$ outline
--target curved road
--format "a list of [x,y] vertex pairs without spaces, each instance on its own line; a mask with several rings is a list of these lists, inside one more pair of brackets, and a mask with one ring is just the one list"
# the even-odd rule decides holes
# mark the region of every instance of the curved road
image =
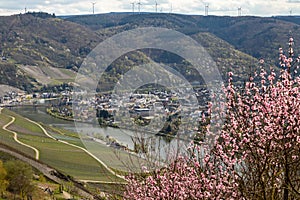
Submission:
[[[115,172],[110,168],[101,160],[90,152],[84,148],[70,143],[62,140],[59,140],[49,134],[45,129],[45,128],[38,123],[27,118],[24,118],[27,120],[32,123],[36,125],[43,131],[46,136],[54,140],[62,143],[79,149],[85,152],[93,158],[98,162],[107,170],[112,174],[124,180],[125,180],[125,177],[120,175]],[[30,148],[34,150],[36,155],[35,157],[38,161],[39,157],[39,150],[36,149],[36,148],[26,144],[18,140],[17,135],[18,137],[17,133],[6,128],[9,126],[15,121],[15,117],[11,116],[8,116],[12,118],[12,120],[1,128],[9,132],[14,134],[14,140],[18,143],[22,145]],[[87,180],[83,180],[83,182],[91,182],[89,181]],[[0,108],[0,115],[1,113],[1,112],[3,108]],[[92,182],[94,182],[95,181],[91,181]]]
[[[39,160],[39,151],[34,147],[24,143],[18,140],[18,134],[15,132],[8,129],[6,128],[9,126],[14,123],[15,119],[15,117],[11,116],[9,116],[12,120],[6,124],[2,127],[3,129],[4,130],[13,134],[15,136],[13,137],[16,142],[24,146],[32,149],[35,153],[35,159],[38,160]],[[0,115],[1,113],[1,112],[3,108],[0,108]]]
[[35,124],[40,127],[42,131],[43,131],[45,135],[52,139],[62,143],[79,149],[85,152],[101,164],[107,170],[114,175],[121,179],[125,180],[125,177],[117,174],[117,173],[112,170],[101,160],[90,152],[84,148],[70,143],[62,140],[59,140],[52,136],[45,130],[43,126],[42,126],[38,123],[27,118],[25,118],[25,119],[34,124]]
[[[18,143],[22,145],[30,148],[34,150],[36,154],[35,159],[35,160],[32,158],[24,155],[15,151],[4,145],[0,144],[0,151],[7,153],[29,164],[40,171],[41,172],[48,178],[59,184],[63,184],[65,180],[63,180],[56,175],[60,173],[58,172],[53,168],[49,166],[38,161],[39,159],[39,151],[35,148],[20,141],[19,141],[17,137],[18,135],[17,133],[6,128],[9,126],[15,121],[15,117],[11,116],[12,120],[3,126],[3,130],[7,131],[14,134],[14,140]],[[75,185],[74,185],[77,189],[80,195],[84,196],[89,199],[95,199],[95,197],[88,192],[79,187]],[[51,138],[55,140],[57,140],[57,139],[50,135],[41,125],[36,122],[33,121],[26,118],[29,121],[39,126],[46,135]],[[64,141],[59,141],[61,142],[81,149],[84,150],[83,148],[80,147],[69,143]],[[105,165],[104,165],[108,170],[120,178],[123,177],[116,174],[109,168]],[[4,108],[0,108],[0,114],[3,109]],[[91,153],[86,151],[89,155],[93,155]],[[97,161],[101,160],[97,159],[93,156]],[[91,182],[89,181],[81,181],[84,182]],[[90,181],[93,182],[95,181]]]
[[[13,150],[11,150],[7,147],[0,145],[0,151],[7,153],[29,164],[33,167],[37,169],[45,175],[43,176],[45,176],[51,180],[59,184],[64,184],[65,182],[66,181],[61,178],[56,175],[59,174],[54,168],[50,167],[47,165],[39,162],[39,161],[21,154]],[[75,186],[77,190],[80,195],[83,196],[88,199],[97,199],[99,198],[95,198],[92,194],[85,190],[84,190],[76,185],[78,183],[74,183],[74,188]]]

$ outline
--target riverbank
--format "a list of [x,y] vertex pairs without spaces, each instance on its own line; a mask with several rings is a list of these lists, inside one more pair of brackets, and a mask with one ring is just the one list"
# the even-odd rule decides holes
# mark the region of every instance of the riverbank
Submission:
[[[63,116],[58,112],[52,112],[54,111],[50,108],[47,108],[46,110],[47,114],[51,115],[53,117],[64,120],[68,121],[77,122],[91,124],[96,124],[92,122],[87,122],[78,120],[73,118],[74,117],[68,116]],[[99,124],[99,126],[101,126],[103,128],[107,127],[116,128],[118,129],[119,127],[115,124],[101,123],[103,124]]]
[[[131,135],[131,141],[133,138],[138,139],[142,139],[138,136],[144,135],[143,136],[146,134],[150,136],[146,138],[154,137],[152,136],[162,137],[166,139],[164,140],[171,142],[173,139],[185,141],[192,141],[192,139],[190,138],[179,138],[174,134],[169,132],[165,132],[162,130],[158,132],[154,132],[143,130],[143,133],[137,133],[140,131],[129,127],[124,128],[123,126],[120,130],[120,127],[116,124],[111,124],[106,123],[104,124],[100,124],[89,122],[85,122],[78,120],[73,119],[75,118],[67,117],[63,116],[58,113],[60,112],[53,112],[51,108],[47,108],[46,110],[49,115],[55,118],[67,121],[69,121],[94,125],[100,126],[100,128],[107,128],[107,127],[124,131],[129,131],[134,133],[136,134]],[[112,138],[114,142],[110,144],[106,144],[109,146],[119,149],[119,148],[129,150],[130,152],[134,152],[136,148],[134,146],[132,149],[128,149],[128,145],[125,144],[125,145],[118,141],[116,138],[112,137]],[[102,141],[106,141],[104,140],[102,139]]]
[[52,112],[54,111],[50,108],[47,108],[46,110],[47,114],[51,115],[53,117],[64,120],[69,121],[76,121],[72,118],[74,117],[69,117],[60,115],[58,112]]
[[[85,147],[93,152],[98,157],[106,163],[112,169],[117,169],[123,171],[131,170],[133,169],[140,170],[136,166],[140,164],[130,164],[133,163],[141,163],[140,159],[132,150],[134,151],[134,141],[138,143],[142,141],[146,142],[151,142],[151,146],[148,146],[151,151],[154,151],[162,157],[166,157],[168,153],[166,149],[178,149],[178,137],[170,140],[163,136],[158,136],[157,133],[151,132],[148,133],[144,132],[139,132],[139,130],[133,129],[114,128],[109,127],[102,127],[97,124],[74,122],[74,120],[69,120],[61,119],[52,116],[46,112],[46,107],[39,107],[35,108],[31,107],[17,107],[10,109],[34,121],[47,125],[70,131],[78,134],[78,140],[74,141],[76,138],[73,137],[69,138],[68,134],[64,136],[60,135],[56,135],[60,139],[67,139],[73,143],[82,142]],[[104,140],[105,144],[102,143],[106,136],[113,138],[119,143],[130,149],[130,151],[119,150],[108,146]],[[102,142],[92,140],[92,138],[102,139]],[[126,166],[129,162],[130,167]],[[48,106],[53,105],[50,102]],[[140,148],[136,148],[137,151]],[[185,141],[180,141],[181,143]]]

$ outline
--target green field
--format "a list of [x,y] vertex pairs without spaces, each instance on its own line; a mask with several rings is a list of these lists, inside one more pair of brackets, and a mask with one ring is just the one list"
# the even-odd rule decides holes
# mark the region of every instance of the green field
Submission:
[[[28,121],[22,117],[8,110],[4,109],[0,117],[2,123],[4,124],[12,120],[7,116],[14,116],[16,119],[15,123],[8,127],[8,129],[13,130],[18,133],[19,140],[26,144],[30,145],[36,148],[40,151],[40,160],[45,163],[73,177],[78,180],[111,181],[109,182],[119,181],[123,181],[112,174],[98,162],[82,150],[62,143],[57,140],[54,140],[46,136],[38,126]],[[32,150],[16,143],[11,136],[11,133],[7,134],[4,130],[0,129],[1,142],[19,150],[33,157],[34,153]],[[79,138],[69,136],[60,134],[61,140],[63,140],[81,146]],[[55,136],[59,136],[59,134],[52,132]]]
[[43,125],[43,126],[48,132],[50,134],[54,137],[60,140],[66,141],[72,144],[85,148],[85,147],[80,138],[78,134],[79,133],[70,132],[72,131],[62,129],[57,127],[47,126],[48,125]]
[[[58,139],[63,140],[68,142],[85,148],[85,144],[88,146],[88,150],[104,162],[108,166],[113,170],[127,172],[131,171],[138,172],[145,163],[141,163],[144,162],[136,156],[123,151],[111,148],[92,140],[87,138],[83,139],[78,134],[67,130],[63,130],[56,127],[45,126],[48,132],[54,137]],[[84,145],[83,142],[81,142],[84,141]]]
[[[140,167],[145,165],[142,160],[138,158],[134,155],[123,151],[111,148],[87,138],[84,139],[79,137],[78,133],[75,133],[68,130],[63,130],[57,127],[44,126],[49,133],[54,137],[58,139],[63,140],[75,145],[83,147],[88,146],[89,151],[99,158],[108,166],[113,170],[126,172],[131,171],[137,172],[142,168]],[[84,145],[82,141],[84,141]]]
[[129,172],[137,172],[141,170],[141,167],[146,165],[145,160],[143,160],[139,158],[135,155],[134,154],[130,154],[121,150],[114,149],[98,143],[91,140],[84,140],[85,143],[88,147],[89,151],[102,160],[103,160],[105,164],[106,164],[114,170],[118,171]]
[[19,144],[16,142],[15,141],[13,137],[13,134],[9,132],[2,129],[3,125],[4,125],[11,121],[11,118],[8,116],[4,114],[0,114],[0,126],[1,124],[0,133],[0,142],[20,151],[34,158],[35,154],[33,150],[29,148]]

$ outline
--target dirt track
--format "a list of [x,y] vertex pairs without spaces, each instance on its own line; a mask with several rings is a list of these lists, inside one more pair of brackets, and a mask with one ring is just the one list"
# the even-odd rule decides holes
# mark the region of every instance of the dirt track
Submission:
[[[17,133],[6,128],[9,126],[13,123],[14,123],[15,119],[14,117],[10,116],[13,119],[2,127],[4,131],[5,130],[8,131],[14,134],[14,137],[15,141],[23,145],[33,149],[36,153],[35,159],[25,155],[11,148],[10,147],[0,143],[0,151],[4,152],[11,155],[16,158],[25,162],[29,164],[33,167],[37,169],[42,173],[44,174],[44,176],[53,181],[57,183],[62,184],[67,181],[68,182],[72,182],[74,183],[74,187],[76,188],[79,195],[84,197],[87,199],[96,199],[90,193],[84,190],[82,186],[78,183],[67,177],[51,167],[38,161],[39,155],[39,151],[33,147],[30,146],[18,141],[17,137]],[[2,108],[0,108],[0,113],[1,115]],[[44,131],[43,127],[39,125],[43,130]]]
[[18,140],[18,134],[15,132],[11,130],[7,129],[7,127],[14,123],[15,119],[15,117],[10,116],[12,120],[6,124],[2,127],[3,129],[4,130],[9,132],[13,134],[15,136],[13,137],[16,142],[26,147],[31,148],[34,152],[35,150],[35,156],[36,154],[35,159],[38,160],[39,160],[39,151],[34,147],[24,143]]
[[49,166],[38,161],[33,158],[28,157],[20,153],[10,149],[10,148],[4,145],[0,144],[0,151],[4,152],[11,155],[16,158],[25,162],[29,164],[33,167],[37,169],[42,173],[44,174],[44,176],[53,181],[59,184],[62,184],[66,182],[66,181],[70,181],[74,183],[74,187],[76,188],[79,195],[84,197],[87,199],[97,199],[93,197],[94,196],[83,189],[83,188],[78,186],[79,184],[69,179],[53,168],[49,167]]

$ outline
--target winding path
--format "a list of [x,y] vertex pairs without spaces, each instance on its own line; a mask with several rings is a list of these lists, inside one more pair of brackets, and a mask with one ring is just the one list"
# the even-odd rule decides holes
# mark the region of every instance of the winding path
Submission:
[[[14,123],[15,119],[15,117],[11,116],[9,116],[12,120],[3,126],[2,129],[13,134],[14,135],[13,137],[14,139],[17,143],[22,145],[31,149],[35,152],[35,159],[38,160],[39,160],[39,150],[38,150],[34,147],[24,143],[18,140],[18,134],[15,132],[8,129],[6,128],[9,126]],[[0,115],[1,113],[1,112],[3,108],[0,108]]]
[[[8,147],[2,146],[0,143],[0,151],[7,153],[29,164],[40,171],[41,172],[48,178],[53,181],[60,184],[64,184],[66,182],[65,179],[63,179],[57,176],[56,174],[58,174],[57,170],[47,165],[42,163],[39,161],[21,154],[21,153],[12,150]],[[77,191],[80,195],[85,197],[85,199],[100,199],[96,197],[95,197],[88,191],[78,186],[78,183],[73,181],[74,180],[69,180],[72,181],[74,183],[74,187],[78,190]]]
[[[125,177],[120,175],[115,172],[110,168],[101,160],[86,149],[84,148],[70,143],[62,140],[60,140],[50,135],[45,129],[45,128],[38,123],[27,118],[25,119],[34,124],[35,124],[40,127],[42,131],[43,131],[45,135],[52,139],[62,143],[79,149],[85,152],[93,158],[98,162],[107,170],[112,174],[124,180],[125,180]],[[85,180],[85,181],[82,182],[90,182]]]
[[[84,148],[70,143],[62,140],[60,140],[50,135],[44,127],[38,123],[27,118],[24,118],[27,120],[32,123],[36,125],[43,131],[46,136],[54,140],[62,143],[79,149],[85,152],[93,158],[98,162],[108,171],[112,174],[124,180],[125,180],[125,177],[120,175],[115,172],[110,168],[101,160],[90,152]],[[8,123],[3,126],[3,130],[7,131],[14,134],[14,140],[18,143],[29,148],[30,148],[35,151],[36,156],[35,157],[36,160],[39,160],[39,150],[38,150],[34,147],[24,143],[18,140],[18,134],[15,132],[8,129],[6,128],[9,126],[15,121],[15,117],[11,116],[8,116],[12,118],[12,120]],[[83,180],[82,182],[93,182],[91,181]],[[1,113],[1,112],[3,108],[0,108],[0,115]]]

